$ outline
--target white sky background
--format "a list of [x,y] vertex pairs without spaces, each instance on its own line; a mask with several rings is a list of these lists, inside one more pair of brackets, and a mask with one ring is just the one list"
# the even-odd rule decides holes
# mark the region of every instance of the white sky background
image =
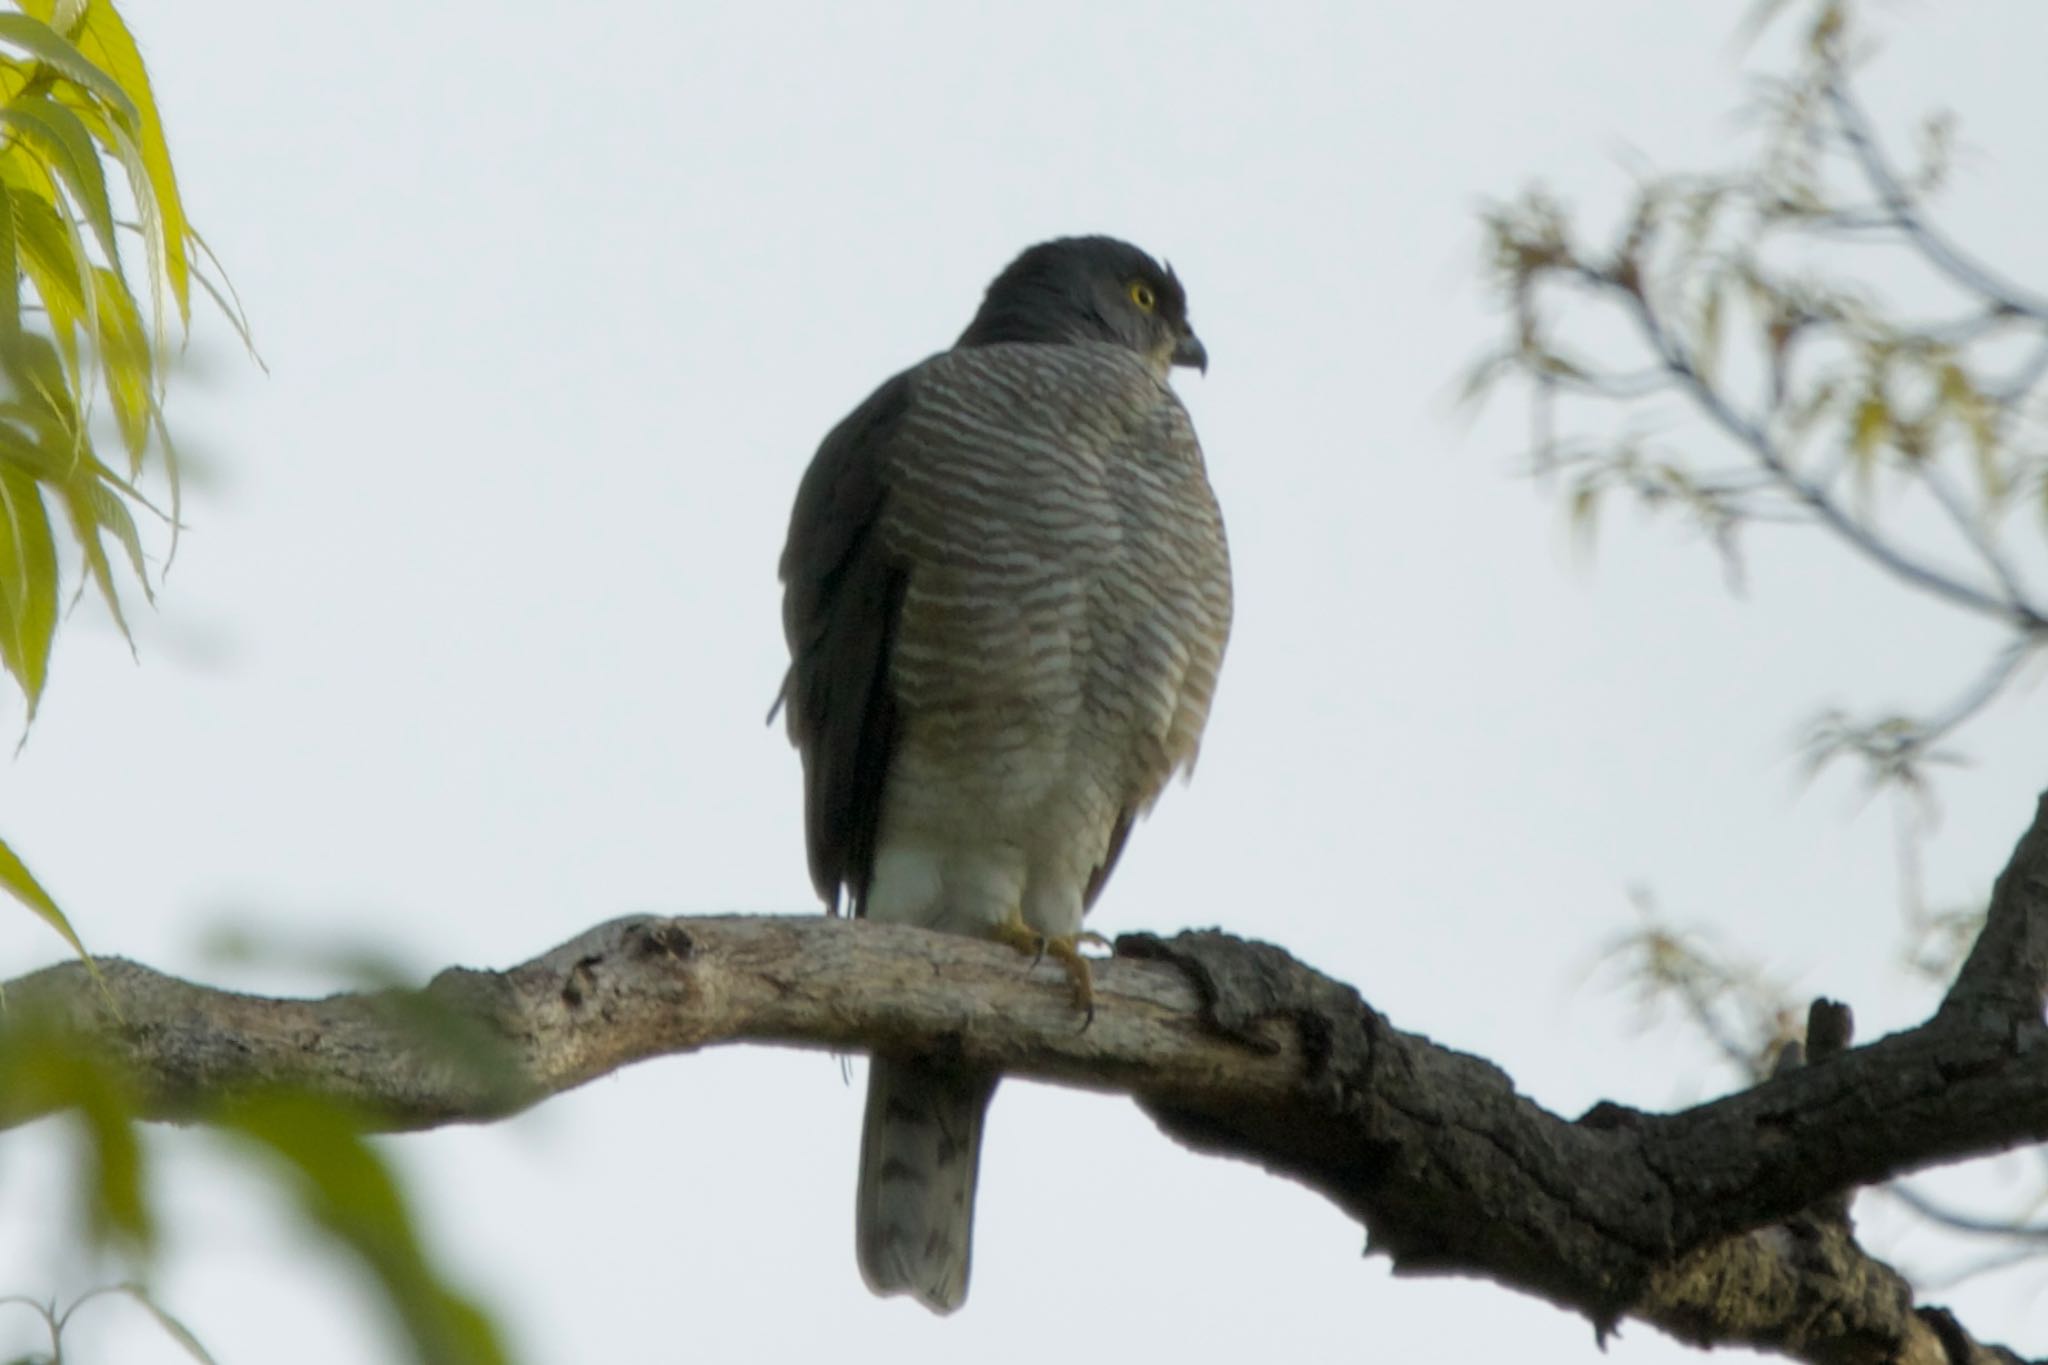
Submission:
[[[1672,914],[1748,947],[1798,990],[1852,1000],[1865,1037],[1919,1020],[1931,1002],[1899,973],[1891,822],[1844,777],[1804,787],[1792,741],[1814,709],[1931,703],[1975,665],[1985,633],[1881,580],[1815,531],[1755,536],[1748,600],[1732,599],[1706,546],[1615,508],[1592,568],[1577,565],[1553,502],[1513,475],[1523,415],[1505,400],[1469,430],[1449,409],[1461,368],[1497,335],[1477,291],[1477,208],[1539,176],[1593,213],[1617,204],[1633,161],[1697,169],[1735,156],[1735,6],[1499,0],[1458,5],[275,5],[128,0],[165,113],[187,203],[245,298],[270,375],[242,361],[225,326],[204,316],[171,416],[193,452],[186,537],[155,614],[138,610],[139,669],[90,601],[67,620],[41,719],[0,786],[0,822],[98,948],[249,989],[332,990],[339,972],[222,964],[205,943],[224,924],[296,952],[372,947],[415,971],[517,962],[600,920],[631,912],[809,912],[796,755],[761,721],[784,664],[774,567],[795,485],[821,434],[886,375],[951,342],[992,274],[1026,243],[1071,231],[1117,232],[1174,261],[1214,363],[1183,380],[1233,538],[1239,619],[1198,777],[1140,830],[1092,924],[1108,932],[1215,924],[1284,944],[1414,1030],[1499,1061],[1534,1099],[1570,1115],[1600,1098],[1664,1108],[1726,1087],[1678,1027],[1640,1033],[1628,998],[1588,970],[1646,882]],[[990,1115],[970,1304],[950,1321],[865,1294],[852,1261],[852,1186],[863,1090],[825,1056],[747,1048],[634,1068],[497,1127],[392,1139],[436,1246],[535,1360],[867,1361],[1595,1359],[1585,1322],[1489,1285],[1392,1279],[1349,1220],[1313,1194],[1167,1143],[1128,1102],[1008,1083]],[[178,1217],[161,1295],[227,1365],[378,1361],[396,1350],[354,1270],[301,1234],[201,1135],[160,1132],[154,1144]],[[2039,0],[1900,6],[1870,91],[1889,116],[1954,104],[1971,148],[1944,222],[2023,279],[2046,281]],[[2048,763],[2037,687],[1971,732],[1977,765],[1950,776],[1929,881],[1937,901],[1982,894],[2025,823]],[[66,1256],[58,1138],[38,1129],[0,1142],[0,1289],[65,1297],[107,1276]],[[2038,1271],[1944,1293],[1985,1335],[2048,1351]],[[76,1329],[81,1362],[181,1359],[132,1315],[109,1307]],[[62,957],[25,914],[0,921],[0,973]],[[1627,1326],[1608,1357],[1632,1365],[1687,1355],[1643,1326]],[[1931,1240],[1878,1219],[1879,1251],[1943,1266]],[[0,1316],[0,1352],[26,1346],[25,1323]]]

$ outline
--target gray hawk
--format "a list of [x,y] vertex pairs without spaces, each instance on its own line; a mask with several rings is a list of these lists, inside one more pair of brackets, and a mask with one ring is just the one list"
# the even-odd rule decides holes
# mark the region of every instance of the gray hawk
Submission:
[[[1027,249],[995,279],[955,346],[889,379],[826,436],[800,485],[780,566],[791,664],[781,692],[789,733],[803,760],[809,871],[829,909],[846,893],[855,915],[1014,942],[1061,959],[1086,1004],[1089,974],[1077,950],[1083,914],[1102,890],[1132,827],[1176,771],[1192,768],[1226,644],[1233,601],[1224,529],[1188,414],[1167,383],[1173,365],[1207,366],[1176,276],[1138,248],[1105,236],[1053,240]],[[910,1293],[939,1313],[965,1300],[981,1126],[997,1077],[918,1055],[876,1055],[871,1066],[857,1193],[857,1257],[874,1293]]]

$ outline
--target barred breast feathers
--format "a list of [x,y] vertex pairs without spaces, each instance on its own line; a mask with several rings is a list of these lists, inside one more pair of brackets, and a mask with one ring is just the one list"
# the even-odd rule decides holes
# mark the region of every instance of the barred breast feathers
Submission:
[[[911,412],[892,454],[890,540],[914,568],[897,650],[897,682],[905,704],[950,732],[944,715],[1025,707],[1075,743],[1100,744],[1101,779],[1124,802],[1148,808],[1174,771],[1192,766],[1229,626],[1229,570],[1221,523],[1190,422],[1178,399],[1133,352],[1112,345],[1013,345],[983,347],[936,356],[917,371]],[[1030,727],[985,733],[1005,749],[1026,742]]]

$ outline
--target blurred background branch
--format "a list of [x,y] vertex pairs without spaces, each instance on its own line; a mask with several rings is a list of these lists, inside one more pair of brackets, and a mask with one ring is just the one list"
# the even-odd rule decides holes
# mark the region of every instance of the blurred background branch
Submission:
[[[1536,189],[1487,213],[1488,278],[1508,335],[1470,370],[1465,392],[1476,401],[1511,380],[1528,393],[1531,472],[1557,490],[1575,532],[1590,542],[1603,506],[1617,498],[1684,518],[1719,553],[1732,586],[1745,586],[1744,540],[1759,527],[1814,526],[1872,569],[1993,628],[1984,656],[1959,660],[1949,694],[1914,711],[1826,708],[1805,724],[1799,744],[1808,776],[1845,762],[1894,801],[1907,967],[1924,979],[1948,981],[1982,925],[1983,904],[1929,909],[1920,883],[1921,849],[1935,820],[1937,774],[1963,762],[1969,726],[2033,675],[2048,649],[2048,441],[2044,441],[2042,387],[2048,376],[2048,299],[1943,231],[1932,203],[1951,174],[1957,128],[1943,113],[1921,119],[1911,156],[1888,147],[1857,90],[1856,73],[1872,54],[1847,0],[1759,5],[1749,35],[1798,22],[1789,70],[1763,76],[1748,116],[1754,151],[1733,169],[1648,177],[1611,231],[1589,239],[1556,200]],[[1610,944],[1608,961],[1651,1016],[1669,1006],[1745,1084],[1768,1074],[1779,1049],[1799,1034],[1796,1000],[1754,957],[1674,924],[1642,889],[1634,894],[1643,926]],[[1945,1230],[1998,1245],[1999,1264],[2048,1251],[2024,1216],[2048,1197],[2039,1161],[2020,1216],[1970,1216],[1911,1188],[1889,1189],[1891,1201]],[[1879,298],[1869,280],[1887,270],[1927,277],[1926,296],[1909,309]]]

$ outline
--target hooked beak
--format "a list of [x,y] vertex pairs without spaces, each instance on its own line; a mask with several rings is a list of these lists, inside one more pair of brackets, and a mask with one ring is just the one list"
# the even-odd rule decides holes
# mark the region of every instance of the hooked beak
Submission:
[[1205,375],[1208,361],[1206,349],[1200,339],[1191,331],[1184,334],[1177,343],[1171,355],[1171,363],[1175,366],[1194,367]]

